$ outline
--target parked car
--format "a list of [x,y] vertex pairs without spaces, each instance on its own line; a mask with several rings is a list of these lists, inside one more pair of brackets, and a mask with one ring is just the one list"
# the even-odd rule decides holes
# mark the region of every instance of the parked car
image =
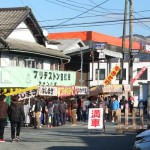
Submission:
[[147,130],[137,135],[135,141],[133,150],[150,150],[150,130]]

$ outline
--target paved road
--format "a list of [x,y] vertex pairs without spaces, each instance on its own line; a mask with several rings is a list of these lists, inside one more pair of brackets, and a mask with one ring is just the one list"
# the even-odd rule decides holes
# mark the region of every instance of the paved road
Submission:
[[81,123],[77,126],[76,127],[72,127],[71,128],[70,123],[65,126],[56,127],[51,129],[46,129],[48,128],[44,127],[40,129],[34,129],[30,127],[26,128],[22,128],[21,137],[21,141],[16,143],[12,143],[11,141],[10,134],[10,128],[6,128],[5,133],[5,138],[7,142],[5,143],[0,143],[0,150],[132,150],[133,145],[135,137],[135,133],[125,133],[124,135],[118,134],[115,131],[115,125],[108,124],[106,127],[106,133],[104,134],[102,130],[97,130],[89,131],[87,130],[87,126],[85,123]]

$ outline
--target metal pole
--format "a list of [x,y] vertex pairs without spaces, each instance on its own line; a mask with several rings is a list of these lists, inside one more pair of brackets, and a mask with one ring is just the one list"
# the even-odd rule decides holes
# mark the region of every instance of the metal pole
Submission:
[[83,77],[83,52],[81,48],[81,78],[80,81],[81,79],[80,84],[82,87]]
[[130,0],[130,14],[129,18],[130,16],[129,23],[130,23],[129,28],[129,82],[132,93],[133,91],[133,83],[132,85],[131,81],[133,77],[133,56],[131,54],[132,49],[133,37],[133,13],[132,15],[133,11],[133,0]]
[[121,70],[120,71],[120,77],[119,84],[122,84],[123,80],[123,69],[124,63],[123,65],[124,61],[124,57],[125,45],[126,31],[126,24],[127,14],[128,0],[125,0],[124,16],[123,32],[122,41],[122,59],[120,61]]

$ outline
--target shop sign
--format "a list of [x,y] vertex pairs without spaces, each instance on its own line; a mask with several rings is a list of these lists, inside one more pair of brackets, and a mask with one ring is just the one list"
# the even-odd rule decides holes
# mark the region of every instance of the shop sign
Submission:
[[88,128],[89,129],[102,129],[103,127],[103,108],[90,108],[89,111]]
[[55,71],[51,70],[37,69],[21,67],[0,67],[0,87],[4,88],[7,87],[7,88],[14,87],[12,88],[16,87],[23,88],[42,85],[47,86],[62,86],[60,85],[66,86],[70,86],[75,85],[76,79],[76,74],[75,72],[63,71]]
[[116,65],[111,71],[110,73],[103,82],[103,84],[107,85],[110,84],[110,83],[117,74],[121,69],[120,66]]
[[58,87],[57,91],[58,89],[58,96],[61,97],[70,96],[74,95],[74,86],[67,86],[69,87],[65,86],[60,86],[62,87]]
[[138,73],[131,81],[131,83],[133,83],[140,78],[140,76],[144,73],[147,68],[145,66],[142,68],[141,69]]
[[115,93],[113,92],[117,93],[121,93],[122,91],[122,85],[104,85],[103,88],[103,93]]
[[29,99],[35,97],[37,94],[37,89],[32,90],[28,91],[27,91],[20,94],[18,94],[19,98],[19,100]]
[[57,96],[57,87],[45,86],[38,86],[38,90],[37,88],[38,92],[38,95],[43,96]]
[[19,89],[15,88],[18,89],[9,93],[6,93],[5,96],[9,96],[23,93],[23,92],[27,92],[28,91],[37,89],[37,86],[32,86],[34,87],[23,88],[25,89]]
[[75,95],[88,95],[89,94],[89,90],[88,87],[76,86],[75,87]]

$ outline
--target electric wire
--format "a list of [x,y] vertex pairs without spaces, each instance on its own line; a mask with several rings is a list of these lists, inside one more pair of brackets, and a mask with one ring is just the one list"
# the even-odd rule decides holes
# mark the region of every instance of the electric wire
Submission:
[[101,3],[95,6],[90,9],[89,9],[84,12],[80,14],[75,16],[75,17],[72,18],[62,22],[56,25],[57,26],[59,26],[65,23],[77,18],[83,15],[84,14],[85,14],[90,11],[98,7],[99,6],[104,4],[110,0],[106,0]]

